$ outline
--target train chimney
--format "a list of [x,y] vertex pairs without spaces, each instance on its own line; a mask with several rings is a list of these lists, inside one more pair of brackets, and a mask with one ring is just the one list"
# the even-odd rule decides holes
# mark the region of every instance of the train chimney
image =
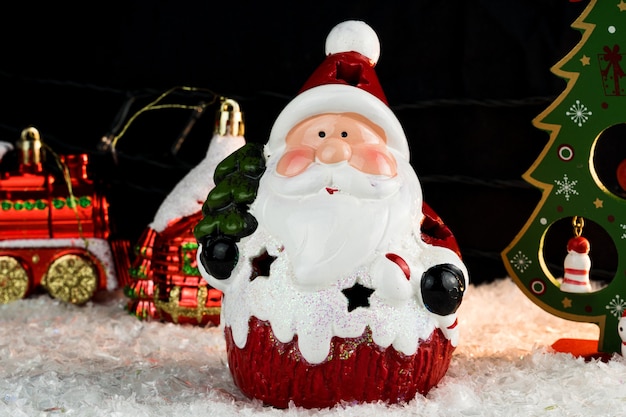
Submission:
[[17,143],[19,168],[20,172],[34,173],[38,173],[42,172],[42,162],[43,156],[42,143],[39,132],[37,129],[31,126],[23,130]]

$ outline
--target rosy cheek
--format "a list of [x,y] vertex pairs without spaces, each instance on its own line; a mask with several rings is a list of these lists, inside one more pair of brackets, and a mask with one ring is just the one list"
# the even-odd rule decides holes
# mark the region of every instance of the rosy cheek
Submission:
[[310,164],[315,161],[315,151],[311,148],[298,148],[285,152],[285,153],[278,162],[276,170],[279,174],[289,177],[295,176],[305,171]]
[[365,146],[356,146],[352,148],[352,157],[349,162],[351,166],[367,174],[382,175],[392,177],[397,174],[397,165],[394,157],[386,151],[377,149],[377,147]]

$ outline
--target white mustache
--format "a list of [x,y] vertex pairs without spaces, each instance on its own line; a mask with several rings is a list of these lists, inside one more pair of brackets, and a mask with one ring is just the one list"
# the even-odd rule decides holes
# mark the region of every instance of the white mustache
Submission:
[[358,198],[377,199],[384,198],[398,191],[401,184],[397,176],[393,177],[378,175],[366,174],[349,165],[346,161],[331,165],[315,163],[310,166],[302,173],[292,177],[286,177],[276,173],[273,166],[270,167],[271,173],[270,187],[276,194],[284,196],[301,196],[315,194],[323,190],[330,189],[345,195],[350,195]]

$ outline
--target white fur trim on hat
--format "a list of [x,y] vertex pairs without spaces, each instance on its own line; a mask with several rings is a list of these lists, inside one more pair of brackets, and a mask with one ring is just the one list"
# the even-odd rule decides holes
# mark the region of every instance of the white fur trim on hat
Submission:
[[288,132],[298,123],[312,116],[325,113],[337,113],[352,112],[360,114],[382,128],[386,132],[387,145],[408,161],[410,156],[408,144],[405,133],[398,119],[386,104],[373,95],[359,88],[347,85],[337,84],[328,84],[309,89],[296,96],[283,110],[277,118],[272,128],[269,140],[265,147],[265,152],[267,156],[277,153],[283,154],[285,146],[285,139]]

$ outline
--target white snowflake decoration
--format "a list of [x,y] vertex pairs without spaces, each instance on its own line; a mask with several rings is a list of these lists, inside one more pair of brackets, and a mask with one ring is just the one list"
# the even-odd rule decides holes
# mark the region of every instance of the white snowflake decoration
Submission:
[[566,201],[569,201],[571,195],[577,195],[579,194],[575,188],[578,181],[576,180],[570,181],[566,173],[563,176],[563,180],[554,180],[558,187],[555,195],[564,194]]
[[614,298],[610,302],[609,304],[605,306],[610,313],[617,318],[620,318],[626,308],[626,300],[622,299],[619,294],[616,294]]
[[572,121],[580,127],[588,120],[592,113],[589,109],[578,100],[576,100],[576,103],[570,107],[569,111],[566,111],[566,115],[570,117]]
[[529,258],[520,251],[518,251],[515,255],[510,261],[510,262],[514,268],[523,273],[529,267],[532,262]]
[[624,232],[621,236],[621,239],[626,239],[626,224],[620,224],[621,229],[625,231]]

